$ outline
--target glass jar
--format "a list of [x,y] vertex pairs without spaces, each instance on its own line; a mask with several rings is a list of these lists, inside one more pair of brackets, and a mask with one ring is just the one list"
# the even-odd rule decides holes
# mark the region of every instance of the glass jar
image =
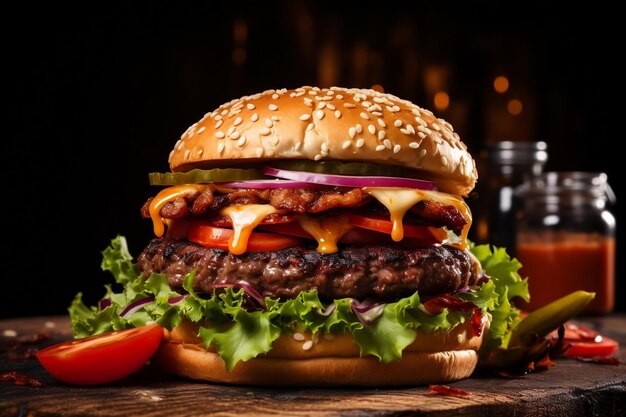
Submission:
[[476,225],[473,229],[473,239],[478,243],[486,243],[507,248],[508,254],[515,255],[515,237],[516,213],[519,209],[519,203],[514,191],[517,186],[521,185],[526,177],[540,174],[548,158],[546,142],[533,142],[499,141],[489,145],[482,154],[482,165],[479,174],[477,207],[473,211]]
[[596,293],[596,297],[586,309],[587,313],[609,313],[614,309],[615,267],[615,219],[608,206],[614,203],[615,197],[608,183],[606,174],[590,172],[548,172],[529,179],[515,191],[523,200],[523,207],[518,214],[517,231],[517,257],[523,265],[520,273],[528,278],[531,301],[521,308],[533,310],[573,291],[584,290]]

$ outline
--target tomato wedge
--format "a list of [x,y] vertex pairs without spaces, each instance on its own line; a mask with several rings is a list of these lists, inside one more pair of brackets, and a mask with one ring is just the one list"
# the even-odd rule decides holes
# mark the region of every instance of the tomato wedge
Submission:
[[[447,232],[441,228],[403,224],[404,237],[431,241],[435,243],[441,242],[447,238]],[[348,219],[351,224],[356,227],[372,230],[390,235],[392,231],[393,225],[392,221],[387,218],[372,217],[353,214],[349,214]]]
[[[196,243],[203,246],[227,250],[229,249],[229,239],[233,233],[232,229],[223,228],[212,226],[206,222],[192,222],[189,228],[187,239],[192,242]],[[301,239],[294,237],[280,234],[252,232],[248,241],[247,252],[272,251],[297,246],[301,244]]]
[[40,363],[51,375],[66,383],[82,385],[104,384],[121,379],[139,370],[149,360],[159,347],[163,334],[163,330],[159,325],[153,324],[141,327],[106,333],[81,339],[72,340],[53,345],[37,352],[36,356]]
[[[618,351],[619,343],[614,339],[603,336],[591,329],[566,322],[565,327],[564,342],[572,346],[565,352],[563,356],[571,358],[576,358],[581,357],[585,358],[598,357],[604,357],[613,355]],[[550,333],[550,337],[554,340],[558,339],[557,331]]]

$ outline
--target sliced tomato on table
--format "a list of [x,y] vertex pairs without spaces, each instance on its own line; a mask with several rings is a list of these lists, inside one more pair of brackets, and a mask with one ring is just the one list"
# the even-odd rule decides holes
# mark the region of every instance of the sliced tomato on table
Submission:
[[38,360],[49,373],[61,381],[73,384],[83,385],[104,384],[124,378],[142,368],[157,350],[163,336],[163,329],[159,326],[154,324],[141,327],[111,332],[85,338],[72,340],[53,345],[39,351],[36,355]]
[[[187,238],[189,241],[203,246],[227,250],[229,249],[229,240],[234,233],[232,229],[216,227],[206,222],[200,221],[193,221],[189,228]],[[301,240],[295,237],[280,234],[257,232],[252,232],[248,240],[247,251],[253,252],[278,250],[290,247],[301,245]]]
[[[589,328],[566,322],[565,327],[564,341],[566,345],[571,345],[569,349],[562,356],[573,358],[581,357],[585,358],[610,356],[616,354],[619,348],[619,343],[615,340],[601,335],[597,332]],[[558,333],[555,331],[548,336],[554,340],[558,340]]]

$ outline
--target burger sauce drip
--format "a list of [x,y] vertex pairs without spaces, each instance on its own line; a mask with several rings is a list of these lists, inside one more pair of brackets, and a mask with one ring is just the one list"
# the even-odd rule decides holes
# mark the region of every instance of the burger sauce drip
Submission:
[[450,245],[462,250],[468,249],[467,235],[471,225],[472,221],[471,211],[465,202],[461,199],[445,193],[434,191],[429,191],[406,188],[380,187],[365,187],[364,191],[375,198],[389,210],[391,220],[393,224],[391,236],[394,241],[398,242],[403,239],[404,233],[402,224],[404,216],[409,209],[421,201],[426,200],[430,200],[456,207],[466,220],[466,223],[462,230],[459,243],[450,243]]
[[187,184],[185,185],[174,186],[161,190],[155,197],[150,204],[149,209],[150,216],[152,220],[154,233],[157,237],[163,236],[165,229],[163,220],[160,215],[160,210],[167,202],[196,193],[202,193],[209,185],[197,184]]
[[349,231],[352,227],[347,220],[346,216],[331,217],[322,220],[315,219],[304,215],[297,218],[302,228],[316,239],[318,243],[317,251],[324,254],[330,254],[338,252],[337,242],[345,233]]
[[229,241],[229,251],[236,255],[240,255],[246,252],[249,238],[252,231],[264,218],[271,214],[278,213],[280,211],[270,205],[256,204],[248,205],[233,205],[225,208],[220,211],[220,215],[231,218],[233,233]]

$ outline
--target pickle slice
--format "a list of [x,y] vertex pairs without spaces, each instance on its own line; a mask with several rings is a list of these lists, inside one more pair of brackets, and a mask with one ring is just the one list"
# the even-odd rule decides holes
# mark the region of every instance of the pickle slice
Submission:
[[267,165],[273,167],[286,170],[311,172],[323,174],[347,175],[358,176],[381,176],[404,177],[408,174],[402,166],[380,165],[362,162],[319,161],[299,160],[284,160],[282,161],[268,162]]
[[187,172],[149,173],[149,181],[151,185],[160,185],[164,186],[175,185],[199,183],[203,183],[224,182],[252,180],[268,178],[258,169],[221,168],[209,169],[211,170],[194,169]]

